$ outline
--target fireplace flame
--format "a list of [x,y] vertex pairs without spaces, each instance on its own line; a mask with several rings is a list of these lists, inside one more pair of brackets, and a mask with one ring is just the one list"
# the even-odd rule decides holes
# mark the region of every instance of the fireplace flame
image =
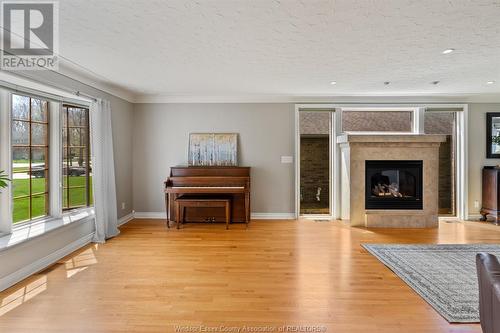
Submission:
[[378,183],[372,188],[372,192],[375,196],[380,197],[391,197],[402,198],[403,196],[401,192],[400,192],[397,184],[396,183],[392,183],[389,185]]

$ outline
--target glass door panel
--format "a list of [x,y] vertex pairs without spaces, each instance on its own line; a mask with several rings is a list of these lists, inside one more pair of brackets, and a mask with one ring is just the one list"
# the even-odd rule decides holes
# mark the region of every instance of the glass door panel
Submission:
[[328,111],[300,111],[299,115],[300,141],[300,215],[331,215],[331,171],[331,135],[332,127],[331,122],[332,116],[332,112]]
[[456,112],[434,111],[426,111],[424,115],[424,130],[425,134],[442,134],[446,135],[446,142],[441,143],[439,150],[439,202],[438,204],[440,216],[456,216],[456,186],[455,182],[456,176]]

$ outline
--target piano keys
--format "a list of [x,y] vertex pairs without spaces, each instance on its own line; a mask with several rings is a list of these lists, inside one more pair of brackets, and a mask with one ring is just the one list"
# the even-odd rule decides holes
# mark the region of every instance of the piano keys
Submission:
[[[167,215],[167,222],[171,221],[176,219],[175,212],[175,199],[181,196],[196,195],[211,196],[215,197],[218,195],[230,196],[232,202],[231,209],[231,218],[232,222],[239,222],[248,223],[250,219],[250,167],[205,167],[198,166],[194,167],[172,167],[170,175],[165,182],[165,200]],[[188,208],[185,217],[186,222],[203,222],[209,220],[214,220],[218,222],[224,222],[225,218],[225,214],[222,210],[215,208]]]

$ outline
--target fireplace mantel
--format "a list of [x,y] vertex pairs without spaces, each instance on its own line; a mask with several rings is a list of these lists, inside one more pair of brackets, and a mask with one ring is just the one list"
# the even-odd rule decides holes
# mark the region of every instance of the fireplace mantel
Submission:
[[[348,133],[337,137],[337,141],[340,145],[342,158],[341,165],[341,190],[342,194],[341,201],[342,219],[349,219],[352,226],[402,228],[422,228],[438,226],[438,209],[439,145],[447,140],[445,135],[403,134],[352,134]],[[412,210],[386,210],[382,209],[370,210],[365,208],[365,166],[367,160],[419,160],[423,162],[423,208]]]

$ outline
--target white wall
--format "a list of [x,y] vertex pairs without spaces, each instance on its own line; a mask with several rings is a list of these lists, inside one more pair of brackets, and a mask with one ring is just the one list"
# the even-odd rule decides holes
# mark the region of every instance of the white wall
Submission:
[[500,159],[486,159],[486,112],[500,112],[500,103],[494,104],[476,103],[469,105],[469,144],[468,148],[469,152],[469,212],[471,215],[475,215],[479,214],[479,208],[474,208],[474,201],[478,199],[479,207],[481,206],[482,176],[482,168],[486,165],[496,165],[500,164]]
[[169,174],[169,167],[187,164],[188,136],[189,132],[239,132],[239,165],[244,166],[251,166],[252,188],[252,212],[263,213],[292,213],[294,209],[294,173],[293,164],[281,164],[280,157],[284,155],[294,155],[294,104],[247,104],[138,104],[134,106],[133,137],[134,209],[138,212],[164,212],[163,182]]

